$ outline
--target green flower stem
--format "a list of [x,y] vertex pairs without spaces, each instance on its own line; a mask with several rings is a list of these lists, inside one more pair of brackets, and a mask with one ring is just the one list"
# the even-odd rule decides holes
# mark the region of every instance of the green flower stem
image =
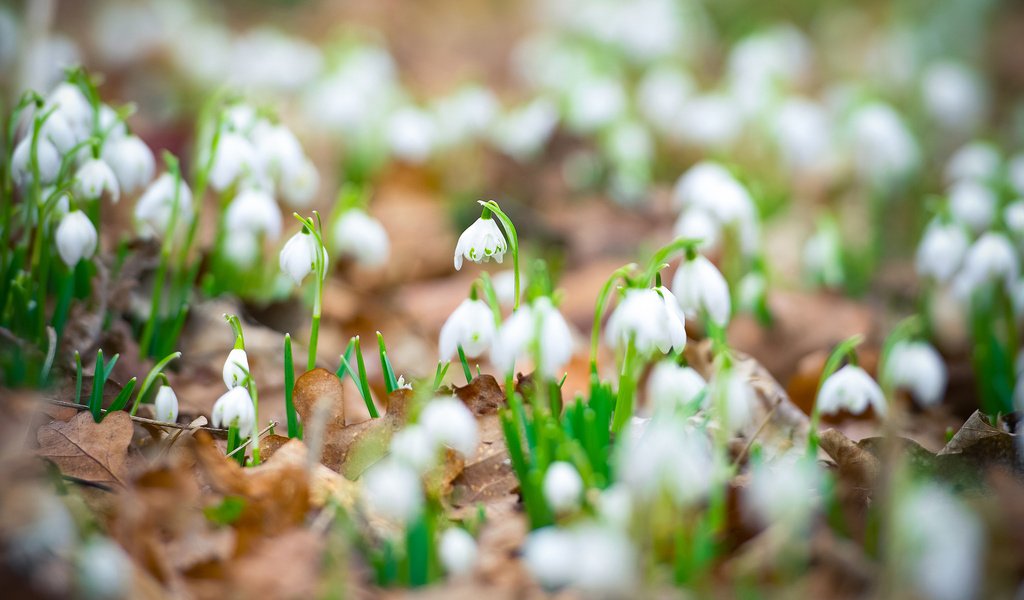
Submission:
[[637,382],[636,372],[638,356],[636,350],[634,337],[630,337],[627,343],[620,374],[612,430],[615,435],[620,434],[632,415]]
[[321,232],[321,220],[318,212],[313,210],[313,218],[305,218],[297,213],[293,213],[294,217],[301,222],[310,235],[313,235],[317,246],[317,251],[314,260],[314,274],[316,278],[316,284],[307,362],[307,371],[315,369],[316,363],[317,347],[322,308],[323,286],[326,275],[325,253],[326,249]]
[[679,238],[656,251],[649,261],[643,275],[642,281],[647,282],[653,282],[657,274],[663,267],[665,262],[671,259],[673,255],[682,250],[691,259],[696,256],[698,246],[702,240],[691,238]]
[[226,453],[229,456],[234,456],[235,460],[243,467],[245,463],[245,452],[236,452],[240,445],[241,441],[237,424],[233,422],[229,424],[228,433]]
[[175,189],[169,226],[163,237],[158,265],[155,275],[150,306],[150,313],[142,333],[139,346],[141,359],[151,356],[153,352],[153,340],[158,322],[160,318],[162,296],[168,265],[171,255],[177,220],[182,181],[178,161],[170,154],[165,152],[164,157],[168,170],[173,174],[175,182]]
[[75,404],[81,404],[82,381],[83,377],[81,357],[80,353],[76,350],[74,353],[74,359],[76,368],[75,391]]
[[[252,398],[254,411],[254,418],[252,452],[252,464],[255,466],[261,464],[260,456],[259,439],[258,441],[259,429],[258,393],[255,381],[250,375],[248,378],[248,389]],[[244,454],[243,451],[238,454]]]
[[148,393],[152,388],[158,377],[162,375],[163,369],[172,361],[181,357],[181,352],[175,352],[166,356],[156,364],[154,366],[145,377],[132,406],[130,413],[134,417],[136,414],[139,406]]
[[596,301],[591,335],[590,354],[590,367],[592,373],[597,373],[597,357],[600,338],[601,320],[607,305],[608,300],[613,286],[616,281],[620,279],[629,286],[629,277],[638,268],[634,262],[621,267],[612,273],[603,286],[600,291]]
[[435,391],[439,390],[446,374],[450,366],[450,361],[439,361],[435,373],[432,389]]
[[494,286],[489,274],[484,270],[480,277],[480,283],[483,290],[484,297],[494,316],[495,327],[500,327],[502,320],[501,309]]
[[820,421],[820,410],[817,400],[817,395],[825,381],[838,370],[843,359],[849,356],[854,359],[856,347],[863,341],[862,335],[854,335],[837,345],[827,359],[816,389],[815,400],[811,415],[808,439],[808,455],[812,461],[816,459],[819,439],[818,432]]
[[486,215],[488,210],[496,215],[501,222],[508,238],[510,248],[513,258],[514,282],[514,290],[515,296],[514,300],[513,311],[518,310],[520,299],[519,247],[517,233],[514,225],[508,216],[503,212],[495,201],[478,201],[479,204],[484,207],[484,215]]

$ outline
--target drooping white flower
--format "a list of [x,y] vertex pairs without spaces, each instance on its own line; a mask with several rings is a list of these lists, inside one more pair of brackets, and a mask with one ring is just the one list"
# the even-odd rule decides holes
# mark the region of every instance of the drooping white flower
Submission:
[[491,139],[502,152],[520,161],[527,159],[539,152],[552,134],[558,122],[558,110],[547,98],[538,98],[528,104],[510,111],[495,121],[491,133]]
[[641,355],[649,355],[658,350],[665,354],[672,350],[680,352],[686,345],[685,317],[675,296],[665,286],[653,289],[647,288],[642,289],[630,288],[609,319],[606,328],[606,338],[609,344],[624,349],[631,339]]
[[[37,142],[35,154],[39,172],[39,182],[42,187],[54,183],[60,167],[61,159],[57,149],[49,140],[41,138]],[[11,168],[14,181],[21,188],[27,187],[31,182],[34,175],[32,167],[32,136],[26,136],[16,145],[11,161]]]
[[672,132],[675,136],[690,145],[704,149],[720,149],[730,146],[737,138],[742,131],[743,117],[740,106],[731,95],[723,93],[708,93],[692,96],[686,100],[679,113],[679,117]]
[[172,423],[176,422],[178,416],[179,406],[177,397],[172,388],[166,385],[162,385],[158,391],[154,401],[154,411],[156,420]]
[[238,429],[239,435],[243,440],[252,436],[255,425],[255,411],[252,399],[248,390],[244,385],[231,388],[216,401],[212,410],[211,424],[215,427],[221,427],[228,428],[234,424]]
[[230,231],[244,231],[258,235],[262,235],[271,240],[278,239],[282,226],[282,219],[280,209],[270,194],[260,189],[254,188],[246,188],[239,192],[228,206],[225,215],[225,226]]
[[479,438],[477,421],[471,412],[460,399],[450,398],[436,398],[427,404],[420,416],[419,422],[427,434],[436,444],[447,446],[458,452],[466,458],[470,458],[475,454]]
[[950,211],[957,220],[965,224],[977,233],[987,230],[995,218],[998,200],[994,192],[983,183],[973,180],[961,180],[953,185],[949,191],[949,201]]
[[983,121],[988,110],[988,98],[980,76],[965,65],[949,61],[943,61],[932,64],[925,70],[922,80],[922,95],[925,108],[934,121],[947,130],[957,132],[971,132]]
[[416,518],[422,510],[424,502],[424,496],[420,476],[410,467],[391,459],[384,459],[368,469],[361,479],[363,495],[367,508],[385,518],[401,524],[408,524]]
[[280,187],[283,198],[293,208],[304,208],[309,206],[315,197],[320,185],[320,177],[314,162],[303,156],[300,160],[286,165],[280,177]]
[[209,174],[209,181],[212,188],[218,191],[222,191],[245,175],[254,176],[262,175],[258,156],[250,141],[241,135],[230,131],[225,131],[220,135]]
[[476,85],[463,88],[450,95],[437,100],[433,107],[440,145],[449,147],[458,145],[486,131],[492,124],[497,114],[499,106],[494,94],[489,89]]
[[841,368],[831,375],[822,385],[817,395],[816,404],[821,414],[836,414],[844,410],[854,415],[862,414],[870,405],[880,415],[884,415],[887,409],[883,392],[876,382],[859,366],[850,364]]
[[803,98],[794,98],[786,101],[777,112],[774,125],[774,135],[785,163],[790,169],[802,171],[823,167],[832,157],[833,141],[830,134],[833,129],[829,116],[825,109],[817,103]]
[[731,313],[731,303],[728,285],[720,272],[706,257],[699,255],[692,259],[684,259],[677,269],[673,279],[672,289],[684,314],[689,318],[698,318],[704,313],[716,324],[723,327],[728,323]]
[[705,434],[695,430],[679,418],[656,418],[648,421],[641,427],[631,427],[628,437],[618,450],[617,463],[620,480],[640,502],[651,502],[665,492],[679,506],[689,506],[707,496],[712,481],[713,463],[710,442]]
[[935,484],[929,483],[898,497],[893,523],[895,528],[893,539],[896,568],[905,576],[901,580],[911,582],[921,596],[930,600],[956,600],[977,597],[979,593],[981,569],[986,559],[984,551],[985,535],[983,525],[975,514],[954,497],[951,493]]
[[571,129],[580,133],[587,133],[595,131],[617,119],[625,109],[626,103],[626,97],[621,82],[611,78],[595,78],[577,83],[571,88],[567,100],[567,122]]
[[454,256],[454,267],[460,271],[464,257],[474,262],[485,262],[492,258],[500,264],[507,249],[507,243],[505,237],[492,217],[480,217],[462,233],[457,243]]
[[661,66],[649,69],[644,75],[639,84],[637,92],[637,101],[640,112],[651,124],[666,129],[670,128],[678,117],[683,106],[694,90],[695,85],[691,77],[683,71],[674,68]]
[[387,139],[392,152],[395,156],[409,163],[418,164],[424,162],[434,150],[437,142],[437,132],[436,125],[431,115],[425,111],[414,107],[406,107],[395,112],[390,118],[387,125]]
[[177,182],[174,176],[169,173],[164,173],[154,181],[139,198],[134,209],[134,219],[141,235],[148,237],[156,236],[161,237],[167,235],[175,209],[177,203],[176,228],[181,227],[191,219],[192,201],[191,191],[184,180]]
[[51,142],[60,154],[65,154],[71,151],[76,144],[83,140],[78,137],[78,133],[71,126],[62,113],[58,110],[49,115],[41,125],[39,133],[42,139],[45,139]]
[[542,490],[546,503],[557,513],[566,513],[574,510],[579,507],[584,487],[583,481],[579,473],[571,463],[557,460],[549,465],[542,484]]
[[523,547],[523,559],[527,569],[534,579],[546,589],[553,590],[570,584],[575,579],[574,566],[578,558],[576,554],[576,546],[571,532],[552,526],[535,530],[529,534]]
[[222,377],[225,384],[229,389],[243,385],[250,376],[250,371],[246,353],[244,349],[238,348],[234,348],[229,353],[224,363],[222,370]]
[[413,468],[419,473],[424,473],[436,466],[438,459],[438,446],[436,442],[423,426],[419,424],[411,424],[396,432],[391,440],[389,448],[391,457]]
[[491,359],[493,364],[506,373],[511,372],[517,359],[524,358],[533,358],[534,348],[539,349],[541,363],[534,366],[544,377],[555,378],[573,355],[573,342],[571,330],[564,318],[547,297],[539,297],[530,305],[521,307],[510,318],[506,320],[496,334],[491,351]]
[[723,223],[734,223],[754,212],[752,200],[743,185],[724,167],[717,162],[703,161],[693,166],[680,176],[673,189],[673,201],[678,208],[694,207],[703,210]]
[[916,254],[916,270],[921,277],[929,277],[939,282],[948,282],[959,268],[969,247],[969,241],[962,227],[954,223],[945,224],[934,219],[927,227]]
[[[273,124],[266,120],[260,119],[254,121],[249,127],[251,131],[251,142],[262,169],[268,176],[280,179],[288,168],[306,159],[300,141],[289,128],[281,124]],[[244,135],[247,127],[234,128]],[[255,115],[251,115],[240,119],[255,119]]]
[[439,546],[439,555],[446,572],[453,576],[460,576],[470,573],[475,566],[478,558],[476,541],[470,533],[460,527],[450,527],[442,534]]
[[122,192],[129,195],[152,181],[155,170],[155,161],[152,151],[138,136],[131,135],[120,138],[109,139],[103,144],[102,157],[115,174]]
[[962,298],[968,298],[978,286],[988,283],[998,283],[1009,291],[1020,276],[1020,264],[1017,252],[1012,243],[1005,235],[994,232],[985,232],[973,243],[965,256],[962,268],[954,281],[954,290]]
[[380,221],[359,209],[351,209],[342,214],[333,225],[332,232],[333,247],[339,255],[353,258],[361,266],[369,268],[375,268],[383,266],[387,261],[390,255],[390,242],[387,232]]
[[490,347],[496,330],[493,313],[485,302],[481,300],[466,299],[454,310],[441,328],[439,339],[439,356],[443,359],[449,358],[457,352],[457,348],[460,344],[468,358],[475,358],[481,355]]
[[115,204],[120,198],[119,185],[115,173],[102,159],[91,159],[80,166],[76,173],[74,187],[75,193],[81,200],[91,200],[100,198],[106,193]]
[[947,183],[951,184],[963,180],[974,180],[982,182],[992,181],[998,173],[1002,163],[1002,159],[997,148],[990,143],[977,141],[967,144],[958,149],[950,158],[946,164],[944,171],[944,177]]
[[677,238],[693,239],[700,240],[698,247],[703,253],[716,249],[721,239],[721,224],[703,209],[691,208],[683,211],[674,225],[673,235]]
[[[514,305],[515,297],[515,272],[512,270],[506,270],[498,273],[493,276],[492,281],[496,297],[502,306],[510,306]],[[521,285],[525,287],[527,284],[525,277],[521,275]]]
[[69,82],[60,82],[50,93],[46,99],[45,110],[55,107],[76,131],[80,139],[84,139],[91,131],[93,115],[92,106],[79,87]]
[[321,249],[314,235],[302,230],[293,235],[286,243],[280,252],[279,265],[282,271],[298,286],[308,274],[314,272],[316,265],[316,253],[322,250],[324,263],[324,274],[325,278],[328,259],[326,249]]
[[98,240],[98,235],[95,227],[86,215],[81,210],[75,210],[64,216],[57,228],[55,235],[55,240],[58,252],[65,264],[69,267],[74,267],[80,260],[90,258],[96,251]]
[[865,105],[856,110],[851,117],[850,125],[855,165],[859,174],[869,183],[886,186],[903,179],[919,166],[920,160],[920,152],[917,142],[899,114],[889,105],[879,102],[874,102]]
[[709,383],[707,391],[708,401],[713,407],[724,409],[725,414],[716,414],[718,422],[729,431],[735,433],[739,432],[751,424],[753,416],[753,408],[756,398],[748,379],[735,369],[728,369],[714,374]]
[[634,590],[637,579],[637,562],[636,551],[631,540],[622,529],[592,524],[584,524],[573,531],[575,551],[572,556],[575,561],[573,585],[585,594],[589,594],[595,597],[616,597],[627,595]]
[[597,510],[602,521],[612,526],[622,529],[627,529],[632,519],[634,504],[632,495],[627,487],[619,482],[601,491],[597,501]]
[[261,245],[256,235],[246,230],[228,230],[221,246],[222,255],[234,266],[244,269],[252,268],[260,256]]
[[647,383],[647,394],[652,413],[656,415],[665,414],[673,414],[679,409],[683,408],[692,403],[706,390],[707,383],[702,376],[690,367],[683,367],[670,360],[662,360],[652,370]]
[[892,348],[885,366],[885,374],[893,386],[910,391],[915,400],[923,406],[933,406],[942,401],[946,387],[948,377],[945,362],[934,347],[924,342],[900,342]]
[[803,528],[810,520],[816,506],[820,501],[821,488],[823,477],[816,463],[799,454],[790,453],[770,463],[758,461],[751,470],[750,482],[742,497],[744,509],[763,526],[770,526],[776,524],[792,528]]
[[842,285],[845,276],[842,261],[842,244],[838,229],[831,220],[823,220],[811,237],[807,239],[803,247],[801,256],[803,269],[808,276],[813,280],[829,287],[838,287]]

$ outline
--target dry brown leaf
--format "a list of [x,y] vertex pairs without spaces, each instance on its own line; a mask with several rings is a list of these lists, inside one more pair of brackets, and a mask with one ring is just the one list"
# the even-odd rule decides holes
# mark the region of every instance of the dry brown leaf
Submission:
[[233,562],[228,571],[232,595],[241,598],[311,598],[316,596],[324,546],[323,538],[306,529],[295,528],[276,536],[260,540],[247,555]]
[[505,395],[495,378],[491,375],[485,374],[475,378],[464,387],[454,387],[455,395],[477,416],[496,413],[499,408],[505,404]]
[[344,393],[341,380],[333,373],[322,368],[317,368],[305,373],[296,380],[293,397],[293,402],[302,422],[307,425],[313,423],[314,416],[319,402],[326,402],[328,407],[321,418],[326,418],[325,427],[325,434],[329,440],[333,434],[345,427],[344,408]]
[[95,423],[91,414],[84,410],[67,422],[55,421],[39,429],[37,436],[40,447],[37,451],[38,455],[55,463],[65,475],[96,483],[122,486],[126,484],[128,473],[128,451],[134,429],[128,413],[120,411],[109,414],[99,423]]
[[840,475],[847,478],[858,487],[865,488],[872,486],[877,479],[881,471],[881,465],[879,459],[835,429],[829,429],[820,434],[820,446],[835,462],[839,469]]

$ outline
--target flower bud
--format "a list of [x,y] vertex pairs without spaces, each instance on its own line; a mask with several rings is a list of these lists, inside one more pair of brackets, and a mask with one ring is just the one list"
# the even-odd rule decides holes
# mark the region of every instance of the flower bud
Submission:
[[98,235],[95,227],[86,215],[81,210],[75,210],[64,217],[57,228],[55,236],[58,253],[68,267],[74,267],[80,260],[90,258],[96,251],[98,240]]

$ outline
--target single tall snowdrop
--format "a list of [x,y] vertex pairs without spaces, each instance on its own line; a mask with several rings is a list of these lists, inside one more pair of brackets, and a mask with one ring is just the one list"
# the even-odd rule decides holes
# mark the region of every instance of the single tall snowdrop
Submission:
[[550,464],[543,480],[542,489],[545,500],[554,512],[562,514],[571,512],[579,508],[584,488],[583,480],[575,467],[570,462],[557,461]]
[[258,188],[246,188],[239,192],[229,205],[225,213],[225,225],[229,231],[246,231],[253,234],[262,235],[271,240],[277,239],[281,233],[282,221],[280,209],[270,194]]
[[1011,290],[1020,275],[1020,262],[1017,251],[1010,240],[1004,234],[993,232],[985,232],[972,245],[965,256],[962,268],[953,283],[955,292],[963,299],[968,298],[979,286],[989,283],[999,284],[1006,290]]
[[244,385],[246,381],[250,376],[250,371],[246,353],[244,349],[240,348],[234,348],[230,352],[224,363],[222,370],[222,377],[226,387],[230,389]]
[[[39,185],[46,186],[54,183],[60,169],[61,157],[56,147],[46,139],[38,139],[36,144],[35,153],[39,174]],[[32,165],[32,136],[26,136],[17,144],[11,159],[11,169],[14,181],[20,188],[27,188],[31,183],[34,176]]]
[[490,214],[479,218],[462,233],[457,243],[454,256],[454,265],[457,270],[461,270],[464,258],[479,263],[492,259],[500,264],[508,247],[505,237],[499,228],[495,220]]
[[212,412],[211,422],[214,427],[220,427],[229,428],[233,426],[237,427],[241,440],[253,436],[255,424],[255,409],[251,395],[244,385],[231,388],[215,402]]
[[69,267],[74,267],[80,260],[90,258],[96,251],[98,240],[97,230],[87,216],[80,210],[75,210],[64,216],[57,228],[55,235],[55,240],[58,252],[65,264]]
[[731,313],[731,303],[728,285],[719,270],[705,256],[697,255],[692,257],[686,257],[677,269],[673,279],[672,290],[684,314],[689,318],[699,318],[705,315],[718,326],[724,327],[728,324]]
[[652,370],[647,383],[647,396],[651,411],[653,415],[670,415],[692,404],[706,392],[707,384],[703,377],[692,368],[681,366],[670,360],[662,360],[656,364]]
[[262,176],[258,155],[249,140],[237,133],[228,131],[222,133],[218,141],[209,175],[209,181],[212,188],[218,191],[223,191],[244,176]]
[[456,577],[471,573],[477,562],[478,556],[476,540],[464,528],[454,526],[445,530],[441,537],[438,550],[441,562],[448,574]]
[[141,235],[145,237],[162,237],[167,235],[175,210],[175,199],[177,203],[176,230],[189,221],[192,209],[192,193],[184,180],[177,180],[171,173],[164,173],[154,181],[139,198],[134,209],[134,219]]
[[92,200],[101,198],[104,194],[108,194],[112,202],[117,203],[120,197],[120,190],[118,181],[115,174],[109,165],[101,159],[90,159],[77,170],[75,177],[74,189],[77,197],[83,200]]
[[540,364],[535,367],[544,377],[555,378],[559,376],[563,368],[573,355],[573,340],[571,330],[564,318],[547,297],[541,297],[534,300],[531,305],[521,307],[502,324],[495,337],[491,352],[492,363],[506,374],[511,374],[517,359],[532,358],[535,348],[540,354]]
[[928,226],[917,250],[915,263],[917,272],[920,276],[930,278],[940,283],[944,283],[950,280],[960,267],[966,254],[970,244],[963,227],[956,223],[944,223],[939,220],[933,220]]
[[822,414],[836,414],[844,410],[854,415],[862,414],[870,406],[880,415],[885,415],[887,408],[883,392],[877,383],[859,366],[848,364],[835,372],[823,383],[817,395],[816,402],[816,408]]
[[961,180],[953,185],[949,191],[949,205],[952,215],[959,221],[965,224],[977,233],[987,230],[991,225],[995,217],[998,204],[998,199],[995,193],[985,184],[975,180]]
[[458,398],[437,398],[427,404],[420,416],[419,422],[428,436],[435,444],[448,446],[466,458],[471,458],[475,453],[479,437],[477,421],[470,410]]
[[664,286],[656,288],[633,288],[627,289],[624,297],[610,317],[606,327],[606,337],[610,345],[624,349],[631,340],[640,354],[648,356],[657,351],[667,353],[673,350],[680,352],[686,345],[685,317],[675,296]]
[[934,406],[941,402],[945,392],[948,376],[945,362],[934,347],[924,342],[901,342],[893,346],[884,369],[885,375],[889,383],[894,387],[908,390],[916,401],[923,406]]
[[281,270],[298,286],[308,274],[315,272],[317,252],[323,252],[324,270],[325,277],[328,258],[326,250],[321,248],[315,236],[303,229],[292,236],[286,243],[280,252],[279,263]]
[[103,144],[102,155],[103,161],[108,164],[115,175],[122,193],[131,194],[147,185],[153,178],[156,166],[154,155],[147,145],[138,136],[130,135],[116,139],[109,139]]
[[417,472],[410,467],[391,459],[384,459],[368,469],[361,479],[363,496],[367,509],[387,519],[403,525],[409,524],[421,513],[424,503],[424,495],[420,477]]
[[386,230],[379,220],[369,215],[363,210],[354,208],[346,211],[336,220],[332,228],[332,244],[335,251],[339,256],[353,258],[361,267],[372,268],[379,268],[386,264],[390,255],[390,241]]
[[439,339],[439,355],[441,359],[447,359],[455,355],[460,345],[467,357],[474,358],[479,357],[491,346],[496,329],[493,313],[488,305],[484,301],[477,299],[466,299],[454,310],[441,328]]
[[172,388],[166,385],[162,385],[158,390],[157,394],[154,401],[154,411],[156,419],[164,422],[173,423],[177,420],[179,409],[178,399]]

